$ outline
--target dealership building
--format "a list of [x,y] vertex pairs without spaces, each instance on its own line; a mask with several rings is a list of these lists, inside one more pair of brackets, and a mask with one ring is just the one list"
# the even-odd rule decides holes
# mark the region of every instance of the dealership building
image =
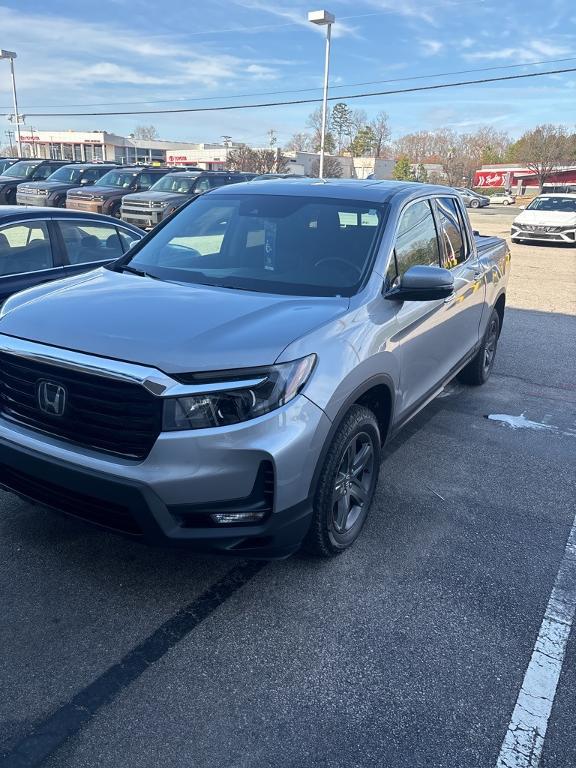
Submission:
[[[474,188],[486,189],[493,188],[510,190],[519,194],[537,194],[539,190],[539,182],[535,172],[523,166],[516,164],[494,164],[490,165],[483,165],[474,175]],[[561,166],[547,178],[544,188],[566,191],[576,190],[576,166]]]
[[125,137],[104,131],[36,131],[24,126],[21,133],[22,154],[27,157],[34,157],[89,162],[115,162],[123,164],[136,163],[161,163],[198,165],[208,170],[217,170],[225,167],[228,152],[240,145],[231,141],[228,145],[140,139],[133,136]]

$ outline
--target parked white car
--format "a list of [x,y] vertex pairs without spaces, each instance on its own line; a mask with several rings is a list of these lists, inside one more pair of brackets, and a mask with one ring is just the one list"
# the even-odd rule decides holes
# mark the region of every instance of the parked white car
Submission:
[[549,194],[541,195],[533,200],[512,223],[511,236],[512,242],[519,242],[526,240],[552,241],[576,244],[576,194]]
[[491,203],[501,204],[506,206],[509,205],[513,205],[516,201],[516,197],[508,193],[502,192],[504,193],[496,193],[491,196]]

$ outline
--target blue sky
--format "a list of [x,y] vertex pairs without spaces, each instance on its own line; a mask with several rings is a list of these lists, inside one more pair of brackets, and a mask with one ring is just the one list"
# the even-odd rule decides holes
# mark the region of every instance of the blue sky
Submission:
[[[320,96],[323,62],[323,31],[306,22],[306,11],[324,6],[300,0],[213,0],[164,3],[159,0],[100,0],[96,3],[76,0],[0,0],[0,47],[17,51],[17,80],[21,111],[74,111],[89,103],[96,110],[195,106]],[[514,65],[543,60],[576,57],[576,0],[332,0],[325,6],[338,16],[334,31],[331,81],[334,95],[418,85],[418,80],[357,87],[356,83],[423,76],[459,70]],[[394,136],[414,130],[450,127],[464,132],[486,123],[517,136],[527,127],[543,122],[563,123],[572,129],[576,123],[576,72],[551,77],[421,93],[355,99],[348,102],[352,107],[365,109],[369,115],[387,110]],[[181,115],[111,117],[33,117],[27,122],[38,129],[103,129],[126,134],[138,123],[154,123],[163,138],[197,141],[218,141],[223,134],[254,144],[265,144],[267,129],[275,128],[281,142],[302,128],[314,104],[243,111]],[[0,113],[11,107],[7,62],[0,62]],[[509,73],[576,66],[576,61],[547,66],[518,68]],[[507,74],[506,70],[464,75],[463,79]],[[0,145],[9,123],[0,116]],[[315,89],[304,93],[262,94],[296,89]],[[168,100],[159,104],[133,103]]]

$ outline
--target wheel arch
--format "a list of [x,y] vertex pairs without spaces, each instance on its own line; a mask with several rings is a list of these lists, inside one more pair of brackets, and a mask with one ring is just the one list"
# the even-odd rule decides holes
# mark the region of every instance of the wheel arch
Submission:
[[336,432],[350,409],[354,405],[361,405],[370,409],[374,414],[378,423],[382,445],[384,445],[390,433],[393,421],[394,405],[394,387],[392,379],[384,373],[369,378],[351,392],[341,405],[332,423],[316,465],[309,491],[310,498],[314,495],[319,477],[325,458]]
[[499,316],[500,326],[500,334],[502,329],[504,320],[505,309],[506,303],[506,295],[503,291],[498,297],[494,305],[494,309],[495,309]]

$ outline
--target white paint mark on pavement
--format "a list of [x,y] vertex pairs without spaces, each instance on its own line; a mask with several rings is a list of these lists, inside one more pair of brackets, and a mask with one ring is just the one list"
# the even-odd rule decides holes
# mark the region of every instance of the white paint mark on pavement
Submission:
[[548,722],[554,700],[576,607],[576,518],[574,519],[564,554],[539,632],[536,642],[496,764],[496,768],[538,768],[540,761]]
[[497,421],[508,426],[513,429],[522,429],[545,430],[556,431],[557,427],[526,419],[525,414],[523,413],[518,416],[503,414],[491,414],[486,417],[490,420]]

